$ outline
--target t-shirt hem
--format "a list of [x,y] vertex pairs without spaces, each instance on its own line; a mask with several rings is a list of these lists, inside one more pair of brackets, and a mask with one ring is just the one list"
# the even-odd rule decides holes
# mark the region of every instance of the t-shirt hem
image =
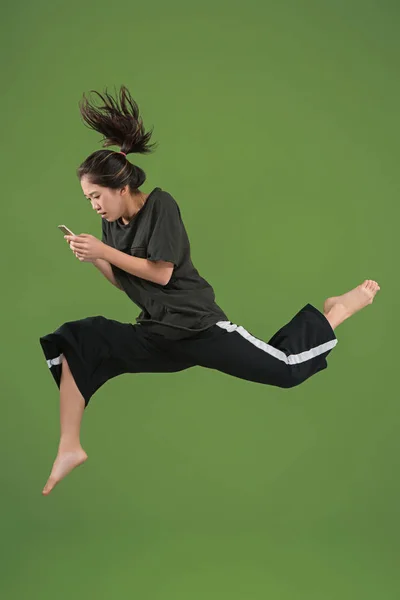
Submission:
[[189,332],[194,333],[203,331],[211,327],[217,323],[221,321],[230,321],[225,317],[221,316],[220,318],[215,318],[215,320],[204,327],[200,328],[190,328],[173,324],[168,323],[152,319],[138,319],[136,320],[138,324],[154,324],[163,326],[170,328]]
[[178,267],[178,262],[175,261],[170,258],[161,257],[161,256],[159,257],[150,257],[152,258],[147,257],[147,260],[153,262],[161,261],[165,262],[169,262],[173,264],[176,267]]

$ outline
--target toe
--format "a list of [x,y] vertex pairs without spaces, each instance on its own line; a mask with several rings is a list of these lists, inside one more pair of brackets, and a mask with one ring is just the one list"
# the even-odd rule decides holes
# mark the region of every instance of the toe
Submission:
[[55,486],[57,482],[55,478],[50,477],[47,482],[42,492],[43,495],[48,495]]

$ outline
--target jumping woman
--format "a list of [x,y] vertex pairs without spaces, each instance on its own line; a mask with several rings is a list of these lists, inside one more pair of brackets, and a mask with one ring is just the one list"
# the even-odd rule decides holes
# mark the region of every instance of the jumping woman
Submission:
[[282,388],[294,387],[327,367],[327,356],[337,343],[334,331],[343,321],[371,303],[380,287],[375,281],[367,280],[345,294],[326,299],[322,312],[308,303],[267,342],[258,339],[241,326],[234,324],[216,303],[213,288],[197,271],[191,260],[190,244],[179,207],[172,195],[156,186],[148,195],[139,190],[147,179],[144,171],[129,161],[127,155],[134,153],[147,154],[155,148],[150,142],[152,131],[145,131],[138,107],[126,87],[122,86],[114,98],[106,91],[102,94],[95,92],[103,103],[100,107],[90,103],[84,94],[78,106],[85,124],[103,136],[103,148],[116,145],[120,151],[101,149],[90,154],[78,169],[77,173],[83,193],[102,220],[102,240],[88,234],[64,236],[78,261],[92,263],[115,286],[126,294],[141,310],[135,324],[119,322],[99,315],[64,323],[55,331],[39,339],[51,373],[60,391],[60,438],[57,456],[42,494],[47,496],[57,483],[88,458],[80,443],[80,430],[83,413],[94,393],[108,380],[124,373],[176,372],[196,366],[206,367],[243,379]]

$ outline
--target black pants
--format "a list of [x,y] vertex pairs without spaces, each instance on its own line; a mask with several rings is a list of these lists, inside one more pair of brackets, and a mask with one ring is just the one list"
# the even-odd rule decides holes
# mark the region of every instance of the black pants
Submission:
[[138,324],[123,323],[100,316],[96,316],[65,323],[54,332],[39,338],[49,367],[56,383],[60,387],[62,360],[64,355],[87,407],[92,395],[108,380],[124,373],[157,372],[176,372],[196,366],[214,369],[239,378],[283,388],[288,388],[299,384],[327,366],[326,356],[337,343],[336,336],[324,315],[308,303],[283,327],[266,343],[257,338],[242,327],[227,321],[221,321],[202,332],[182,340],[170,340],[158,334],[151,333],[151,327]]

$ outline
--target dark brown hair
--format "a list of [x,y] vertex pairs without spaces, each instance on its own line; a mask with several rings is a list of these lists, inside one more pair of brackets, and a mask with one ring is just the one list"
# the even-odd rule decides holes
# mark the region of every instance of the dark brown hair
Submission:
[[[85,93],[79,104],[80,113],[86,125],[103,135],[103,147],[117,145],[124,154],[135,153],[147,154],[153,151],[156,144],[150,142],[152,130],[145,132],[137,103],[133,99],[126,87],[122,85],[116,100],[106,91],[102,94],[93,90],[90,90],[102,100],[103,105],[97,107],[86,98]],[[146,181],[146,175],[140,167],[134,165],[122,154],[118,151],[106,150],[97,150],[88,156],[78,168],[77,173],[79,180],[85,175],[89,176],[91,182],[98,185],[115,189],[120,189],[129,184],[131,191],[137,190]]]

